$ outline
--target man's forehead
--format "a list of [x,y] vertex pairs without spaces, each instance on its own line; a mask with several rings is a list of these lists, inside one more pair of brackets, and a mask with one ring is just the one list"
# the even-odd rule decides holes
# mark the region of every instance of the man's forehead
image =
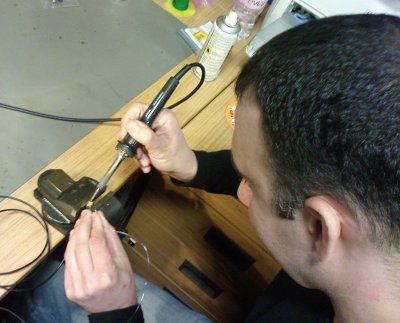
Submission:
[[261,149],[260,144],[261,129],[260,118],[260,110],[256,105],[255,100],[253,100],[247,96],[240,99],[238,103],[235,119],[235,127],[232,148],[232,157],[235,164],[241,172],[245,167],[248,161],[254,160],[257,155],[257,151]]
[[262,131],[261,119],[261,115],[260,108],[254,95],[249,95],[247,94],[238,100],[236,111],[235,120],[235,132],[239,132],[240,136],[246,135],[245,138],[249,135],[255,136],[259,136]]
[[264,122],[263,121],[262,110],[253,91],[249,91],[246,95],[242,96],[238,101],[235,118],[235,127],[232,148],[232,157],[236,165],[240,171],[247,171],[246,168],[252,167],[256,164],[264,168],[270,166],[269,158],[270,152],[270,144],[271,144],[265,136]]

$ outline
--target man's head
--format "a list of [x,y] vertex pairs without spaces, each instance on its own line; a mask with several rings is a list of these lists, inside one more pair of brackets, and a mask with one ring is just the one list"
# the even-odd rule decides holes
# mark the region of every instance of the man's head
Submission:
[[[262,163],[272,185],[269,193],[274,209],[282,216],[289,219],[296,217],[296,212],[306,209],[316,201],[312,197],[322,197],[330,203],[348,213],[368,239],[380,249],[400,251],[400,18],[381,15],[354,15],[327,18],[310,22],[283,33],[264,45],[243,69],[236,83],[236,92],[239,99],[237,129],[233,145],[234,160],[237,164],[238,153],[235,149],[240,141],[240,121],[248,114],[258,115],[260,119],[257,126],[260,130],[262,147],[257,147],[257,160]],[[325,230],[319,223],[309,231]],[[318,214],[318,209],[310,207],[311,212]],[[343,223],[339,222],[339,231]],[[325,222],[335,217],[328,217]],[[283,221],[287,226],[290,221]]]

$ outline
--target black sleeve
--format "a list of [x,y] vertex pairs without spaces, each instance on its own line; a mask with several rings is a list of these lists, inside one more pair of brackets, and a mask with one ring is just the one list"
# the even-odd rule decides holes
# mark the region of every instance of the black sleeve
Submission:
[[89,315],[89,323],[107,323],[111,322],[132,323],[144,323],[143,313],[140,305],[136,305],[129,307],[106,312],[98,313],[94,313]]
[[296,322],[319,323],[324,323],[333,322],[334,314],[333,308],[329,298],[322,292],[318,290],[305,288],[301,286],[296,282],[284,271],[280,271],[268,287],[263,296],[257,302],[254,307],[245,320],[246,323],[283,323]]
[[208,192],[237,196],[237,189],[240,183],[240,178],[234,168],[232,163],[232,159],[230,150],[222,150],[220,151],[212,152],[198,151],[194,151],[197,159],[198,165],[197,173],[191,181],[185,183],[172,179],[173,183],[180,186],[184,186],[202,189]]

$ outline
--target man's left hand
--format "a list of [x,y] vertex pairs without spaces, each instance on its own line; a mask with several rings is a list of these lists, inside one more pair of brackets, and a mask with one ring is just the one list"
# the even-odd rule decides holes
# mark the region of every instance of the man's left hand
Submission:
[[74,228],[71,232],[65,255],[65,289],[67,297],[72,301],[78,304],[90,313],[98,313],[128,307],[137,304],[136,288],[133,274],[128,257],[116,232],[112,226],[106,220],[102,212],[96,211],[84,210],[77,222]]

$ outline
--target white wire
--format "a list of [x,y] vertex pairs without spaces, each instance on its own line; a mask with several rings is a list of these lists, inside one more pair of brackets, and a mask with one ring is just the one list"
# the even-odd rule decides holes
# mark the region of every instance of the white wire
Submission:
[[[142,303],[144,298],[146,289],[147,289],[148,282],[145,278],[144,281],[145,281],[143,290],[141,296],[139,297],[138,306],[135,311],[132,315],[128,322],[134,317],[141,306]],[[139,242],[139,243],[145,252],[146,256],[147,264],[149,270],[150,268],[150,259],[147,247],[146,246],[146,245],[141,242]],[[125,236],[132,240],[135,245],[135,247],[138,243],[136,239],[128,233],[121,231],[116,231],[117,233]]]
[[0,307],[0,310],[5,311],[11,314],[18,319],[23,323],[26,323],[22,318],[12,311],[6,308],[2,307]]

